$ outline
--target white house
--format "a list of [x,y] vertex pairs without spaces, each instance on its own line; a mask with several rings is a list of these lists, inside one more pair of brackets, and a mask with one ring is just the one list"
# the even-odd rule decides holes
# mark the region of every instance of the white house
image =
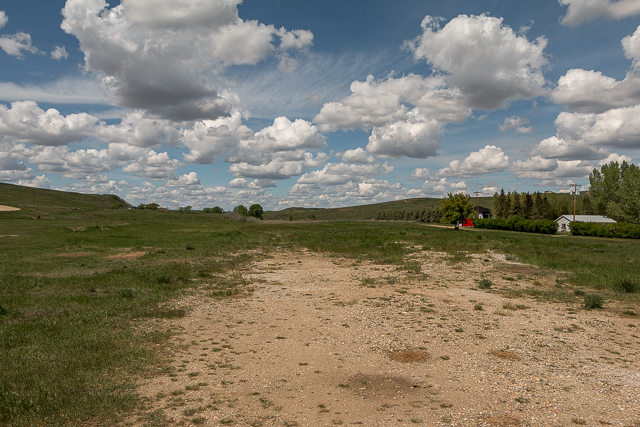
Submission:
[[[606,216],[592,215],[575,215],[575,221],[585,222],[600,223],[617,223],[612,219]],[[563,215],[555,220],[558,224],[558,232],[570,232],[569,223],[573,221],[573,215]]]

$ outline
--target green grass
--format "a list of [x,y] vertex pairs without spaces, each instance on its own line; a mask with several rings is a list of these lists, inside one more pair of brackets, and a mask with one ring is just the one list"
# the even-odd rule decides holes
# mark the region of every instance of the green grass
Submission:
[[[409,223],[360,221],[352,222],[324,222],[244,223],[224,220],[222,215],[108,209],[114,199],[108,196],[89,196],[25,189],[20,194],[14,186],[0,185],[1,204],[23,207],[23,211],[0,213],[0,304],[0,374],[0,424],[10,427],[28,425],[59,426],[91,420],[112,425],[117,415],[131,413],[141,404],[132,384],[137,376],[152,375],[161,364],[163,355],[156,350],[170,337],[171,331],[136,332],[138,323],[154,319],[178,318],[186,315],[188,310],[167,308],[167,302],[191,293],[194,287],[201,287],[210,298],[223,298],[249,292],[255,284],[232,272],[274,249],[297,251],[302,249],[348,257],[354,260],[394,265],[399,269],[419,273],[418,264],[407,256],[425,249],[446,252],[461,263],[470,262],[470,254],[486,254],[487,249],[512,255],[522,262],[534,264],[544,269],[564,272],[564,284],[609,291],[607,299],[639,300],[635,278],[640,275],[640,246],[634,241],[566,236],[556,237],[487,230],[468,232]],[[554,301],[575,301],[577,296],[559,288],[551,297],[532,287],[521,293]],[[29,204],[34,193],[40,220],[29,219]],[[133,252],[145,253],[137,258],[112,257]],[[363,286],[376,284],[364,278]]]

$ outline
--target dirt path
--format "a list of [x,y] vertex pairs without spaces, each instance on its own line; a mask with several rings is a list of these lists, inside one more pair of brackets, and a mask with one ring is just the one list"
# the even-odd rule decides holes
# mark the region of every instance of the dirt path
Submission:
[[0,212],[17,211],[21,210],[19,209],[21,208],[9,207],[11,206],[0,205]]
[[417,256],[410,272],[392,266],[369,264],[319,254],[280,252],[243,272],[246,279],[254,283],[255,292],[248,297],[218,301],[202,295],[182,302],[196,307],[186,318],[161,323],[161,327],[181,330],[173,342],[172,369],[141,384],[140,393],[148,398],[149,412],[131,423],[143,426],[163,412],[169,425],[314,426],[347,425],[380,426],[412,425],[445,426],[501,426],[640,425],[640,327],[637,317],[621,315],[627,305],[608,304],[605,310],[584,311],[578,305],[538,302],[530,298],[506,299],[502,295],[476,289],[481,277],[492,279],[494,288],[552,288],[557,275],[483,255],[452,264],[447,255],[424,252]]

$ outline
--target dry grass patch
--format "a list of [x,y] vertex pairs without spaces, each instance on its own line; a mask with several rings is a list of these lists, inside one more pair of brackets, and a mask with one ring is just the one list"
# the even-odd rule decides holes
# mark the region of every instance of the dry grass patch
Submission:
[[55,256],[60,257],[82,257],[94,255],[92,253],[88,252],[71,252],[69,253],[62,253]]
[[118,254],[106,257],[105,259],[113,260],[118,259],[136,259],[146,255],[146,252],[130,252],[128,253]]
[[396,350],[386,352],[387,356],[392,360],[399,362],[406,363],[420,362],[424,362],[430,358],[427,352],[416,350]]
[[492,350],[488,353],[494,356],[503,359],[509,360],[518,361],[522,360],[521,356],[513,352],[504,350]]

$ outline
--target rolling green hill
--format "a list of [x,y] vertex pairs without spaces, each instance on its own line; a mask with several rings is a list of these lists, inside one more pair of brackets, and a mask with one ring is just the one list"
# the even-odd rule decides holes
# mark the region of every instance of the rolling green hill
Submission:
[[[14,212],[2,212],[3,217],[24,217],[32,214],[39,215],[43,218],[54,215],[70,214],[76,211],[85,211],[111,209],[117,202],[128,206],[127,202],[114,195],[93,195],[27,187],[16,185],[0,183],[0,205],[12,206],[22,210]],[[380,211],[413,211],[440,207],[441,199],[437,198],[414,198],[373,204],[336,208],[316,208],[294,207],[278,211],[265,211],[264,220],[301,221],[321,220],[326,221],[355,220],[375,220]],[[553,205],[563,201],[564,208],[562,213],[567,214],[572,213],[573,203],[573,198],[567,194],[546,194],[549,200]],[[481,206],[492,209],[493,205],[492,197],[480,197],[478,201]],[[584,191],[578,198],[578,206],[588,193]],[[476,199],[472,197],[473,206],[476,207]]]
[[126,205],[125,201],[113,195],[93,195],[27,187],[16,185],[0,183],[0,205],[15,207],[21,209],[20,211],[10,212],[2,212],[3,216],[19,217],[32,214],[36,214],[44,217],[55,214],[62,214],[76,211],[97,210],[109,209],[118,203],[122,203]]
[[[375,220],[379,211],[385,211],[396,210],[413,211],[428,208],[435,208],[440,206],[441,199],[437,198],[416,198],[410,199],[373,204],[339,208],[324,209],[295,207],[276,212],[272,211],[265,212],[264,219],[269,220],[290,220],[294,221],[309,220]],[[491,209],[492,205],[492,197],[480,197],[479,204],[484,207]],[[475,199],[473,199],[474,208],[476,204]]]

